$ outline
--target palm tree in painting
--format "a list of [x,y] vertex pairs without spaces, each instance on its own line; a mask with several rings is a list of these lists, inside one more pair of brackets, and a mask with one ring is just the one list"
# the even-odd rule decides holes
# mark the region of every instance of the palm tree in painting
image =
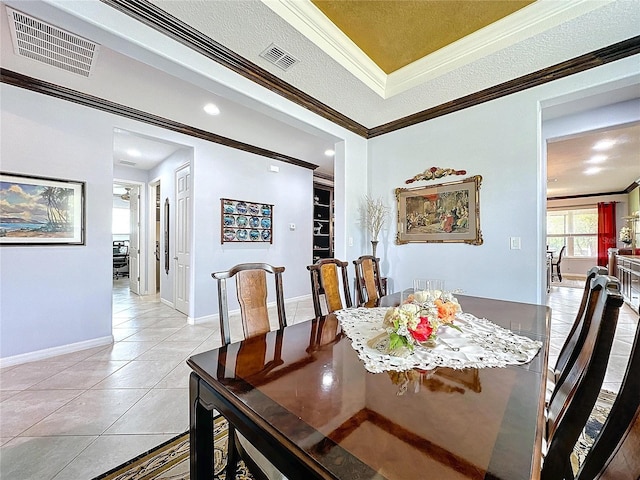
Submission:
[[40,196],[46,201],[48,225],[49,229],[53,231],[66,231],[69,227],[68,211],[69,198],[72,191],[71,189],[56,187],[45,187]]

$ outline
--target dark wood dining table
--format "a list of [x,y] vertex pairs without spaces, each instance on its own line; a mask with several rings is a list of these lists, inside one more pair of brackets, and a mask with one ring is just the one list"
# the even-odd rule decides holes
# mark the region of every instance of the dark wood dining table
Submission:
[[496,479],[513,480],[539,478],[544,421],[544,401],[549,342],[550,309],[544,306],[457,295],[463,310],[507,328],[517,328],[519,334],[542,341],[542,348],[530,363],[502,368],[459,369],[443,368],[421,371],[371,373],[366,371],[350,341],[342,332],[336,316],[331,314],[192,356],[186,361],[192,370],[190,381],[190,416],[191,479],[213,479],[213,449],[212,424],[215,408],[290,480],[319,478],[328,479]]

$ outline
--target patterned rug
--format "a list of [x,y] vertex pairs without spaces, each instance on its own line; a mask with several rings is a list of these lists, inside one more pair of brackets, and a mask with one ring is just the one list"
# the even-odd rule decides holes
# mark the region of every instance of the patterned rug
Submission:
[[[189,480],[190,476],[189,469],[190,465],[189,458],[189,432],[181,434],[145,453],[93,479],[94,480]],[[221,415],[214,419],[214,480],[225,480],[225,471],[227,456],[227,422]],[[236,473],[235,480],[252,480],[253,478],[242,461],[239,461]]]
[[590,415],[590,417],[575,446],[571,458],[571,462],[574,475],[578,471],[601,429],[610,411],[617,394],[606,390],[601,390],[595,405]]
[[[189,480],[189,436],[188,432],[176,437],[135,458],[112,470],[92,479],[94,480]],[[575,474],[577,472],[597,436],[602,428],[616,396],[613,392],[602,390],[585,428],[581,434],[571,456],[571,462]],[[227,421],[219,415],[214,422],[214,449],[215,461],[214,480],[225,480],[225,469],[227,457]],[[242,461],[240,461],[236,473],[235,480],[252,480],[253,478]]]

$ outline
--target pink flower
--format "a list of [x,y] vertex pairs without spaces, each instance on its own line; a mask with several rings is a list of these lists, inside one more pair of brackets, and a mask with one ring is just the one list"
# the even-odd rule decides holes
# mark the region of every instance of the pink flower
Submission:
[[416,341],[421,342],[427,341],[433,332],[432,326],[430,325],[428,317],[420,317],[420,321],[414,330],[409,330],[412,336]]

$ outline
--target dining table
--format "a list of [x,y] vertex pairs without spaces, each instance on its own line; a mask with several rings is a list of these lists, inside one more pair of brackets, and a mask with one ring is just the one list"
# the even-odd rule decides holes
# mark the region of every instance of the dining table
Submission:
[[[546,306],[462,295],[455,295],[462,310],[537,343],[540,347],[530,361],[490,368],[462,368],[444,367],[372,372],[368,370],[342,326],[340,311],[191,356],[187,361],[190,368],[190,455],[192,480],[213,479],[213,419],[219,413],[288,479],[381,479],[397,480],[420,479],[495,479],[514,480],[539,478],[544,434],[544,413],[551,310]],[[392,308],[400,300],[397,294],[382,298],[376,309]],[[227,469],[227,478],[234,478],[235,464]]]

